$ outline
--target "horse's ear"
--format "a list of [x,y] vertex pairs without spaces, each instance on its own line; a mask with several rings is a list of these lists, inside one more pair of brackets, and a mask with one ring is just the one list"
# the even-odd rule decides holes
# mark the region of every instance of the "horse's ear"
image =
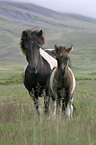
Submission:
[[73,45],[71,45],[71,47],[66,49],[66,52],[69,53],[73,50]]
[[54,47],[55,49],[55,53],[58,54],[59,48],[56,44]]
[[38,33],[39,36],[42,36],[43,32],[41,29]]
[[25,31],[23,31],[22,34],[24,36],[28,36],[27,32]]

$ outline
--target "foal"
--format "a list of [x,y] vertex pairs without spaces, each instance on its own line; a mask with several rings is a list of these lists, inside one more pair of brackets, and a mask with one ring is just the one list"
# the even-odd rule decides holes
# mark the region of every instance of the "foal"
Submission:
[[57,107],[57,112],[60,113],[60,110],[62,106],[62,112],[63,112],[70,118],[74,117],[73,116],[73,95],[75,87],[75,79],[71,69],[69,67],[69,53],[72,51],[73,47],[72,45],[71,47],[66,49],[67,48],[63,46],[59,46],[55,45],[55,53],[57,61],[57,67],[54,69],[53,69],[50,79],[50,88],[52,100],[56,101],[55,102],[55,106],[56,104],[55,108],[54,115],[56,115],[56,109]]

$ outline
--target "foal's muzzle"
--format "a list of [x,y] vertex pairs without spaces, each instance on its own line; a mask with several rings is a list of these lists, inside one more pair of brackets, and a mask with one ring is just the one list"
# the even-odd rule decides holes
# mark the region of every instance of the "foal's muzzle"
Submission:
[[65,67],[64,70],[61,71],[62,77],[65,77],[67,72]]

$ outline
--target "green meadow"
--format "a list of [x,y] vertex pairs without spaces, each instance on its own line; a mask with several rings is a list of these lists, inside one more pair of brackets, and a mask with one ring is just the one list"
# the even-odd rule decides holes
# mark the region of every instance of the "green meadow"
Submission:
[[76,114],[75,114],[73,119],[71,120],[66,119],[68,118],[59,118],[53,119],[51,115],[48,116],[50,117],[44,115],[43,109],[44,105],[43,102],[43,98],[44,97],[40,98],[40,105],[42,109],[42,113],[41,116],[38,116],[34,106],[33,102],[29,96],[29,95],[23,84],[22,77],[22,71],[11,71],[1,72],[0,70],[0,74],[3,74],[3,76],[0,80],[0,144],[3,145],[19,145],[17,144],[24,145],[57,145],[63,145],[61,144],[67,145],[71,144],[72,145],[76,144],[77,145],[95,145],[96,143],[96,75],[92,74],[87,76],[83,75],[76,75],[76,87],[74,95],[74,103],[76,107]]
[[[72,14],[63,14],[30,4],[24,4],[4,2],[0,2],[0,145],[75,145],[96,145],[96,20],[86,17],[78,15]],[[22,76],[25,64],[26,64],[25,56],[21,52],[19,44],[22,31],[29,28],[42,29],[43,28],[46,40],[46,45],[42,48],[54,48],[54,44],[61,45],[65,45],[68,47],[73,44],[73,50],[70,55],[72,63],[72,70],[75,76],[76,80],[76,88],[74,94],[74,103],[76,107],[76,113],[73,119],[70,120],[65,117],[53,119],[51,115],[46,116],[43,111],[44,110],[43,97],[40,100],[40,105],[42,109],[42,113],[41,116],[38,116],[33,103],[28,93],[23,84],[23,78]]]

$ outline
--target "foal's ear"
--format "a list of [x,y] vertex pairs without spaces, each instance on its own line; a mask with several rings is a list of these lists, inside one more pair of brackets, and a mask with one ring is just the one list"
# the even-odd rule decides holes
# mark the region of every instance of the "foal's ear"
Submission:
[[42,36],[43,32],[41,29],[38,33],[39,36]]
[[55,49],[55,53],[58,54],[59,50],[59,48],[56,44],[54,47]]
[[69,53],[73,50],[73,45],[71,45],[71,47],[66,49],[66,52]]

